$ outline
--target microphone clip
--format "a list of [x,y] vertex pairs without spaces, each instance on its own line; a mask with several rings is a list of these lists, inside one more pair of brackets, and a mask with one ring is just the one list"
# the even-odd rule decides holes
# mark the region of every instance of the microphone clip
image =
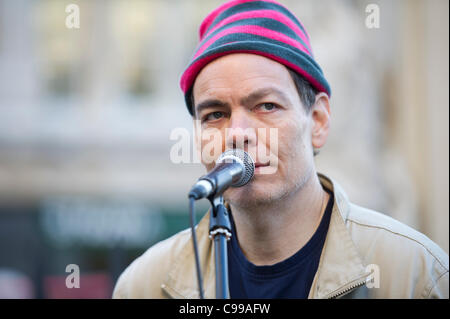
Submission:
[[222,235],[226,237],[227,241],[231,238],[231,225],[228,211],[226,207],[223,202],[223,196],[213,197],[207,198],[210,200],[211,204],[210,226],[209,231],[209,238],[213,240],[216,235]]

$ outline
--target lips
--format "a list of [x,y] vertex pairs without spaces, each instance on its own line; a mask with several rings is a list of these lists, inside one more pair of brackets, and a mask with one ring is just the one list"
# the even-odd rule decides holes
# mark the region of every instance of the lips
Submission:
[[255,162],[255,168],[261,167],[265,167],[270,166],[270,162],[266,163],[261,163],[257,162],[256,164]]

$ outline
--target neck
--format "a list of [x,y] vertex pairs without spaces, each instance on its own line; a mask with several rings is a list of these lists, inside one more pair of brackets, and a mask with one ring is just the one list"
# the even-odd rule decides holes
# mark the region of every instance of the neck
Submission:
[[282,261],[293,255],[304,246],[316,231],[326,207],[329,196],[322,188],[317,174],[311,174],[307,181],[298,189],[281,199],[262,206],[242,208],[230,205],[233,215],[241,249],[248,260],[256,265],[271,265]]

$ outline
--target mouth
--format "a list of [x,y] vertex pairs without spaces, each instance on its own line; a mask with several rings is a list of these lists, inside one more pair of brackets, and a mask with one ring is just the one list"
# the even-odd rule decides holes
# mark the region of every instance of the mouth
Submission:
[[264,167],[270,166],[270,162],[266,163],[261,163],[257,162],[256,164],[255,162],[255,168]]

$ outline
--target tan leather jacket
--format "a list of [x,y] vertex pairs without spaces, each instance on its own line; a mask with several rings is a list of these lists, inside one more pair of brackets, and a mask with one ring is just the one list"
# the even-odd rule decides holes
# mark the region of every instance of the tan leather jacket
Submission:
[[[449,259],[447,254],[426,236],[387,216],[352,204],[338,184],[322,174],[318,173],[322,186],[334,192],[335,198],[328,233],[321,256],[319,265],[308,298],[449,298]],[[153,246],[131,264],[120,276],[113,293],[113,298],[198,298],[197,282],[192,242],[189,228]],[[209,223],[209,215],[205,214],[196,229],[206,298],[215,298],[215,275],[214,248],[212,242],[208,237]]]

